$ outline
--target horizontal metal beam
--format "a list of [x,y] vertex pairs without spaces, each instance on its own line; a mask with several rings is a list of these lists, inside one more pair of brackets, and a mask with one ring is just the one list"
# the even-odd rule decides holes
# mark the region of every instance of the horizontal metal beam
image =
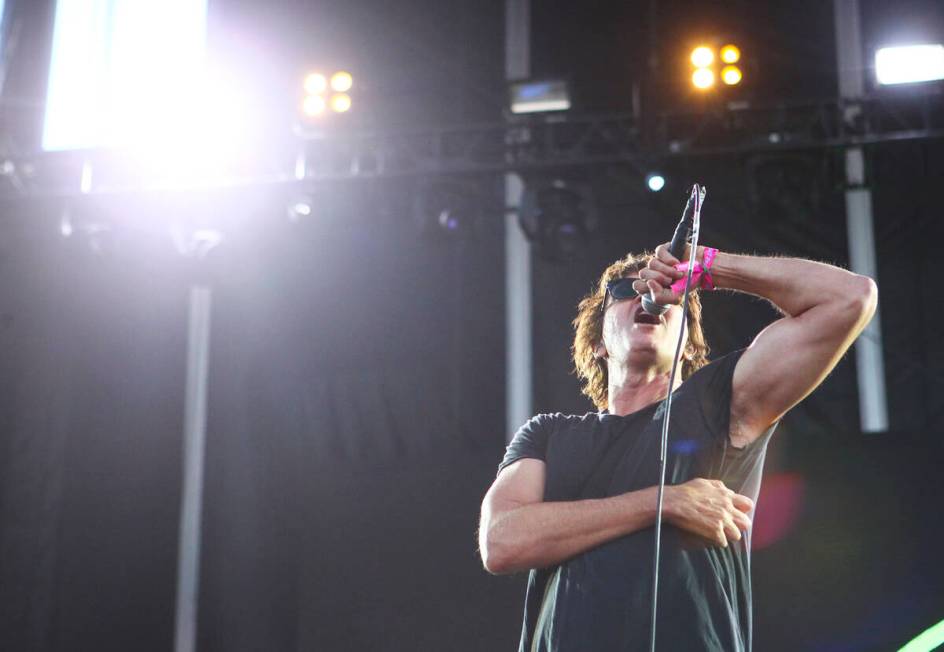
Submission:
[[[699,112],[659,114],[643,144],[635,118],[630,114],[581,115],[549,114],[489,124],[344,133],[299,129],[297,159],[279,169],[271,157],[258,156],[259,161],[269,161],[269,167],[243,170],[230,182],[218,188],[293,184],[326,181],[448,175],[493,174],[595,166],[605,164],[630,164],[642,172],[654,162],[669,158],[777,151],[872,146],[883,143],[944,138],[944,103],[941,93],[905,94],[895,92],[851,102],[839,99],[770,105],[719,104]],[[130,175],[121,159],[107,152],[41,153],[9,158],[0,165],[0,197],[79,195],[162,190]]]

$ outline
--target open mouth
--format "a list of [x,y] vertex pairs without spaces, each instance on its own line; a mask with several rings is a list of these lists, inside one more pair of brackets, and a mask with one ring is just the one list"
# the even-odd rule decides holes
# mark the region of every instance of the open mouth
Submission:
[[634,318],[634,323],[641,323],[646,324],[659,325],[662,323],[660,317],[651,315],[640,308],[637,312]]

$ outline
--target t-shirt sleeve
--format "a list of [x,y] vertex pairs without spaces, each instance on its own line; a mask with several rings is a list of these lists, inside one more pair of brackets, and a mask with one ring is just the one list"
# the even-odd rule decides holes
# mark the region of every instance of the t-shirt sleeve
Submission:
[[552,415],[541,414],[533,417],[518,429],[512,440],[506,449],[505,455],[498,468],[498,473],[509,465],[522,458],[531,458],[545,461],[548,442],[552,428]]
[[[710,435],[720,445],[715,450],[721,454],[713,457],[706,476],[723,480],[729,487],[756,500],[759,490],[762,467],[768,442],[779,421],[773,424],[753,442],[741,448],[735,448],[730,439],[730,418],[733,377],[736,365],[745,349],[741,349],[720,358],[697,372],[701,376],[697,385],[703,418]],[[690,380],[696,379],[694,374]]]
[[697,387],[699,400],[706,424],[713,438],[717,441],[727,440],[729,435],[733,376],[737,363],[745,349],[740,349],[717,359],[701,369],[693,375],[692,380],[698,379]]

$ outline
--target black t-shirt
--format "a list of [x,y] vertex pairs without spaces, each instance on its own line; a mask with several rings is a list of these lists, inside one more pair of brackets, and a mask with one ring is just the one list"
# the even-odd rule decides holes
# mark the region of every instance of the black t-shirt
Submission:
[[[519,652],[648,651],[650,631],[654,527],[607,542],[555,566],[530,571]],[[536,458],[546,462],[545,501],[567,501],[611,496],[658,485],[662,401],[623,416],[592,412],[583,416],[539,415],[528,421],[515,435],[498,470],[522,458]],[[657,650],[695,652],[703,650],[733,652],[751,649],[750,531],[739,541],[722,547],[663,522],[659,586]],[[723,357],[698,370],[673,393],[665,484],[680,484],[697,477],[722,480],[731,489],[757,500],[766,448],[776,423],[753,443],[739,450],[731,444],[728,432],[733,371],[743,349]]]

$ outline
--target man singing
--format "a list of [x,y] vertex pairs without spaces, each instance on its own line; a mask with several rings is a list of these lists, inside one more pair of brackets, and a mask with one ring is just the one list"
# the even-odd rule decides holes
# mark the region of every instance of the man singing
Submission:
[[[516,434],[482,503],[479,543],[485,569],[497,575],[530,569],[519,652],[648,651],[651,613],[651,588],[662,410],[682,323],[681,289],[687,267],[660,245],[654,254],[630,255],[607,268],[596,289],[579,303],[572,355],[584,392],[601,411],[580,416],[545,414],[532,418]],[[767,298],[783,315],[760,333],[749,347],[708,363],[697,290],[690,293],[686,343],[678,355],[682,373],[673,386],[664,500],[656,648],[674,652],[751,650],[750,528],[768,441],[781,417],[823,381],[872,317],[878,298],[874,281],[827,264],[805,260],[734,255],[699,246],[695,258],[692,287],[739,291]],[[640,293],[651,292],[657,302],[670,307],[661,317],[651,317],[641,307]]]

